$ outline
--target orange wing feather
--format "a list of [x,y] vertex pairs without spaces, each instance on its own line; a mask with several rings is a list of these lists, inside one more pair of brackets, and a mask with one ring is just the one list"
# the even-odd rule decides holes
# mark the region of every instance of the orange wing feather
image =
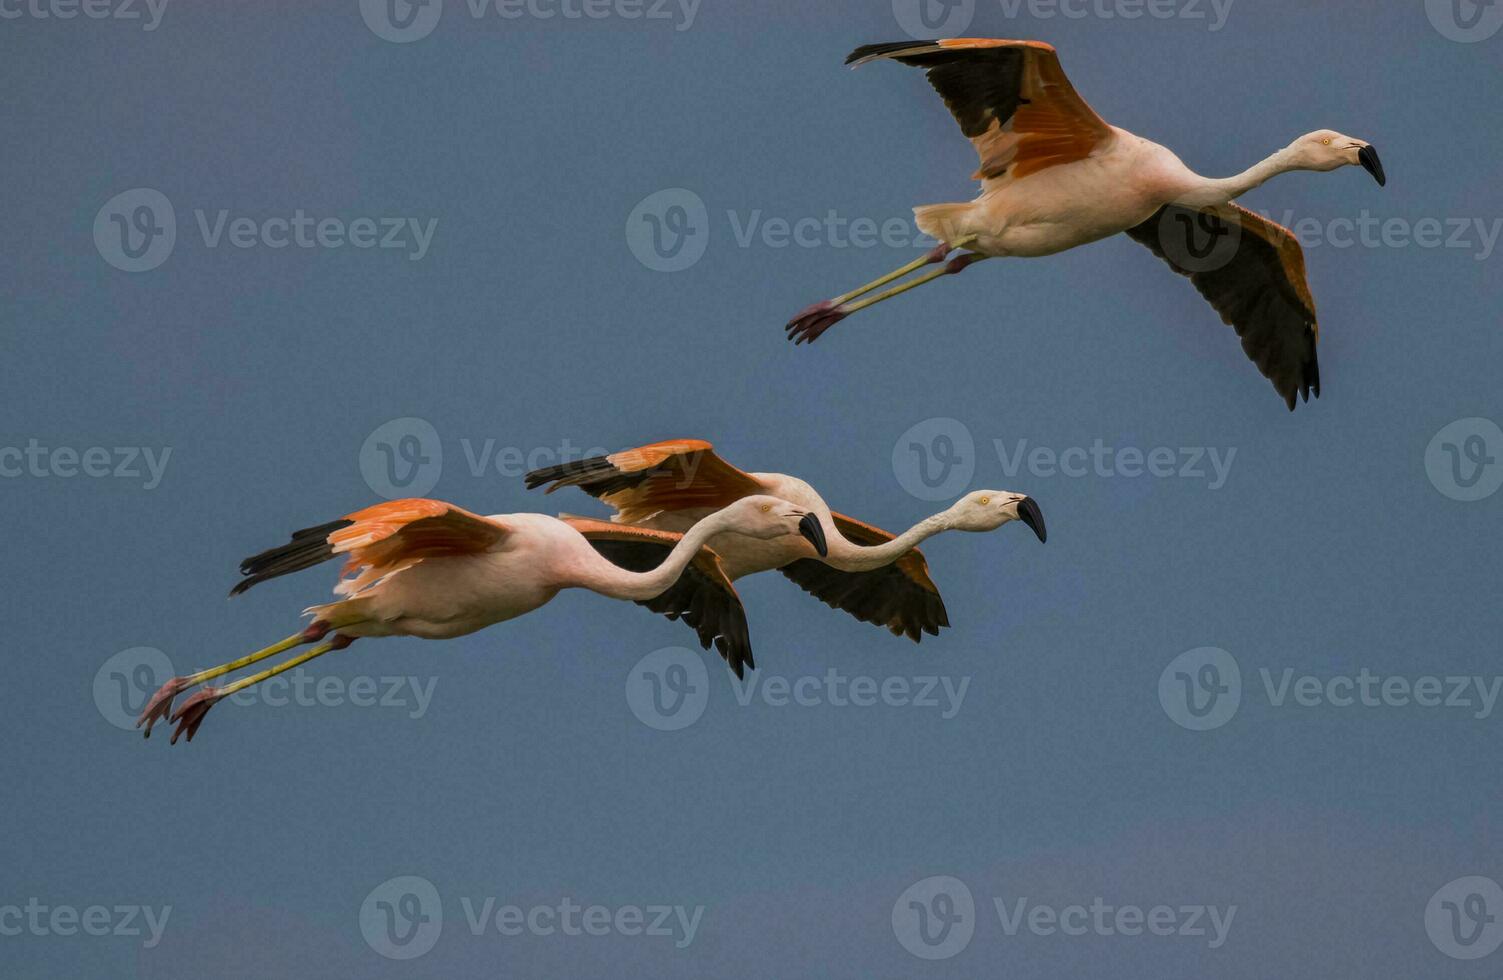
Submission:
[[981,165],[973,176],[983,180],[1005,175],[1021,178],[1053,166],[1083,159],[1114,136],[1112,128],[1094,112],[1069,81],[1052,46],[1043,42],[1000,39],[963,38],[869,46],[855,51],[848,61],[857,65],[878,58],[893,58],[905,64],[927,68],[929,79],[975,146]]
[[482,553],[488,550],[506,535],[507,529],[499,523],[442,501],[410,497],[378,504],[346,516],[351,524],[334,531],[327,538],[335,555],[349,555],[341,574],[357,576],[341,584],[341,591],[347,594],[357,592],[376,580],[424,559]]
[[240,565],[241,578],[230,593],[235,596],[261,582],[309,568],[340,555],[349,556],[341,575],[359,573],[355,578],[341,582],[336,592],[351,594],[382,577],[425,558],[485,552],[507,533],[505,526],[442,501],[414,498],[390,501],[360,510],[339,520],[294,532],[289,542],[248,557]]
[[548,492],[567,486],[579,487],[617,510],[622,523],[636,524],[659,512],[722,508],[748,495],[765,491],[754,478],[719,458],[709,442],[681,438],[650,444],[606,456],[582,460],[533,471],[524,478],[529,489],[548,483]]

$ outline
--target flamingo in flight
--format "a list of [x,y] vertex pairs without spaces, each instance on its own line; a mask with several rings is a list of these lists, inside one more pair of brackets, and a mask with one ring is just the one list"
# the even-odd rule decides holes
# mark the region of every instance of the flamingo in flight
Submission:
[[[344,576],[334,590],[341,600],[304,610],[314,621],[305,629],[273,645],[217,667],[167,681],[146,705],[137,723],[148,737],[159,719],[177,723],[171,742],[185,734],[190,742],[210,708],[225,697],[333,651],[345,649],[358,638],[406,635],[430,639],[456,638],[538,609],[567,587],[587,589],[612,598],[632,601],[694,627],[705,649],[713,643],[739,677],[753,662],[743,606],[717,556],[704,545],[711,539],[735,540],[736,535],[767,542],[803,535],[820,554],[826,549],[819,525],[806,510],[768,495],[738,498],[683,535],[583,519],[563,520],[539,514],[478,515],[436,499],[404,499],[381,503],[326,524],[295,532],[290,542],[245,559],[232,597],[263,581],[345,556]],[[275,666],[222,687],[204,686],[172,712],[172,700],[184,690],[305,644],[317,644]]]
[[574,485],[615,509],[612,526],[636,526],[680,533],[696,533],[716,510],[752,496],[769,495],[813,516],[828,549],[812,549],[809,542],[788,537],[755,540],[718,534],[707,540],[732,580],[775,568],[817,598],[862,620],[919,641],[923,632],[933,635],[949,624],[947,612],[917,544],[944,530],[991,531],[1017,519],[1031,528],[1042,543],[1048,536],[1039,505],[1023,494],[986,490],[976,491],[897,536],[858,520],[832,511],[820,495],[802,479],[778,473],[747,473],[722,460],[707,441],[672,440],[532,471],[523,477],[529,490],[550,483],[547,492]]
[[[1387,176],[1372,144],[1327,129],[1309,133],[1236,176],[1216,180],[1193,173],[1171,150],[1104,122],[1073,89],[1052,46],[1041,42],[991,39],[953,39],[866,45],[846,58],[853,67],[884,58],[923,68],[980,157],[981,194],[973,201],[915,207],[917,228],[941,243],[921,258],[858,289],[804,309],[785,328],[794,343],[811,342],[848,315],[991,257],[1044,257],[1122,232],[1150,249],[1191,282],[1241,338],[1243,348],[1293,411],[1297,397],[1319,396],[1318,321],[1299,244],[1288,230],[1231,202],[1277,175],[1298,170],[1325,172],[1360,164],[1383,186]],[[1221,245],[1204,256],[1195,228]],[[930,265],[938,266],[875,295],[873,291]]]

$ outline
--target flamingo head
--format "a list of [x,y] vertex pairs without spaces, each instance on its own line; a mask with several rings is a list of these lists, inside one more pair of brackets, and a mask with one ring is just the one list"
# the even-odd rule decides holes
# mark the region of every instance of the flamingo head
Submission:
[[1359,166],[1368,171],[1381,186],[1386,185],[1386,174],[1376,150],[1366,141],[1347,136],[1332,130],[1319,130],[1298,138],[1290,147],[1295,166],[1301,169],[1323,172],[1333,171],[1345,166]]
[[1047,541],[1047,531],[1042,513],[1036,502],[1028,496],[1010,491],[980,490],[967,494],[949,509],[950,526],[959,530],[974,532],[991,531],[1013,521],[1020,521],[1031,528],[1041,542]]
[[764,540],[770,540],[797,535],[807,540],[821,558],[829,555],[826,536],[817,516],[805,509],[778,498],[765,495],[752,495],[743,498],[728,506],[723,512],[728,523],[726,531]]

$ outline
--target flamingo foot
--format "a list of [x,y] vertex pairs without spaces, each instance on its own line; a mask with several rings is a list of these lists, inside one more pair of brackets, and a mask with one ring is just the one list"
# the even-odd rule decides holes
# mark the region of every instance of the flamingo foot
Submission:
[[170,744],[176,744],[180,736],[186,735],[187,741],[191,742],[209,710],[226,695],[222,689],[206,685],[186,701],[174,712],[171,720],[178,725],[170,740]]
[[811,343],[818,339],[824,332],[848,316],[851,311],[843,304],[839,304],[832,300],[827,300],[812,305],[795,316],[785,327],[788,338],[798,345],[806,342]]
[[144,737],[149,738],[154,725],[159,721],[167,722],[175,697],[192,685],[191,679],[186,677],[174,677],[168,681],[152,696],[143,709],[136,723],[137,729],[145,725]]

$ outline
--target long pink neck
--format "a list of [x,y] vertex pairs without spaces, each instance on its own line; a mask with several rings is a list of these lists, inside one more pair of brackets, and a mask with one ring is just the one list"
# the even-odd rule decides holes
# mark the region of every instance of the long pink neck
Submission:
[[1289,150],[1285,149],[1273,154],[1242,173],[1230,178],[1208,178],[1197,176],[1197,183],[1189,192],[1176,197],[1175,203],[1196,207],[1213,207],[1227,204],[1263,184],[1273,177],[1299,168],[1290,160]]
[[723,512],[717,512],[698,522],[681,538],[661,564],[650,572],[634,572],[615,565],[588,547],[572,577],[571,586],[589,589],[612,598],[631,601],[639,601],[654,598],[671,587],[710,538],[727,530],[730,522]]
[[914,525],[892,540],[881,545],[863,546],[851,542],[837,532],[827,535],[829,554],[825,560],[827,564],[844,571],[869,571],[892,564],[928,538],[949,528],[948,511],[928,517]]

